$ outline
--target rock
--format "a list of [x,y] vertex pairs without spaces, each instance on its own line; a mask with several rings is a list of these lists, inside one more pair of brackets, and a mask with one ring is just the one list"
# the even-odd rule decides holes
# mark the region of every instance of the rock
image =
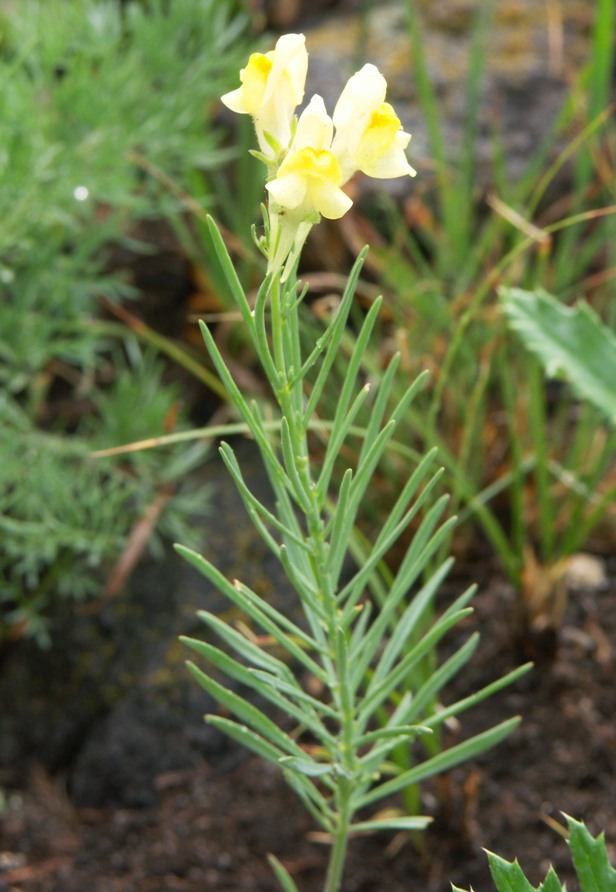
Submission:
[[[570,89],[571,79],[588,58],[590,29],[593,17],[591,5],[579,0],[540,4],[533,0],[501,0],[496,4],[492,23],[486,29],[483,47],[485,69],[478,111],[476,157],[480,181],[487,182],[496,133],[501,142],[508,175],[518,177],[552,127]],[[378,66],[389,83],[388,99],[394,104],[405,128],[414,135],[410,150],[411,162],[426,173],[433,164],[425,112],[420,108],[405,7],[399,0],[374,4],[364,29],[359,11],[342,10],[305,27],[310,60],[306,97],[319,92],[324,98],[330,114],[347,77],[369,60]],[[449,0],[445,4],[424,0],[418,4],[422,30],[422,44],[432,86],[436,93],[447,156],[453,164],[460,157],[466,118],[466,100],[472,21],[479,4],[465,0]]]

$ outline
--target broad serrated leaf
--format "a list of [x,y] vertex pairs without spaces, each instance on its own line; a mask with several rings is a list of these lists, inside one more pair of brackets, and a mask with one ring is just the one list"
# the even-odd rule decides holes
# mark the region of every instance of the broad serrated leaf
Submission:
[[593,838],[584,824],[567,816],[569,832],[569,842],[576,870],[580,883],[581,892],[616,892],[616,871],[609,863],[605,841],[603,834]]
[[510,862],[492,853],[488,852],[488,856],[490,871],[498,892],[538,892],[529,882],[525,876],[517,860]]
[[616,423],[616,338],[585,301],[579,301],[575,307],[568,308],[540,288],[533,292],[515,288],[500,290],[500,299],[511,326],[518,334],[527,348],[539,358],[549,376],[564,378],[580,398],[588,401],[603,413],[612,423]]
[[[593,838],[583,823],[566,816],[569,832],[568,842],[571,849],[581,892],[616,892],[616,871],[609,862],[605,840],[603,834]],[[566,892],[566,886],[562,884],[553,868],[550,868],[543,883],[537,889],[531,885],[525,876],[517,860],[510,862],[488,851],[489,866],[497,892]],[[465,892],[458,887],[452,886],[453,892]]]
[[554,870],[551,866],[543,883],[539,888],[539,892],[566,892],[563,887]]

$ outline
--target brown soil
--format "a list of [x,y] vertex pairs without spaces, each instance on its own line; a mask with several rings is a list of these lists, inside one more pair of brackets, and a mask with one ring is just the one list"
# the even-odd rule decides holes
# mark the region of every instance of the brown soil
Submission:
[[[541,882],[551,861],[571,892],[576,888],[566,845],[554,829],[562,811],[587,822],[593,834],[605,829],[613,862],[616,839],[616,743],[614,674],[616,639],[616,587],[601,592],[579,593],[570,598],[555,658],[465,716],[451,735],[465,736],[511,714],[522,714],[522,726],[508,741],[475,762],[460,767],[423,791],[423,809],[436,817],[431,830],[416,840],[393,834],[357,839],[351,844],[344,892],[447,892],[451,883],[480,892],[492,890],[482,847],[521,861],[533,885]],[[20,789],[8,790],[0,827],[0,892],[204,892],[273,892],[277,888],[264,856],[272,851],[286,864],[303,892],[320,891],[327,857],[327,844],[315,837],[309,819],[274,767],[250,757],[237,759],[230,771],[204,762],[198,769],[158,776],[159,806],[141,809],[96,809],[75,807],[63,789],[63,780],[35,768]],[[483,642],[456,696],[480,687],[521,660],[511,647],[511,593],[505,585],[487,584],[475,600],[475,613],[464,632],[479,627]]]

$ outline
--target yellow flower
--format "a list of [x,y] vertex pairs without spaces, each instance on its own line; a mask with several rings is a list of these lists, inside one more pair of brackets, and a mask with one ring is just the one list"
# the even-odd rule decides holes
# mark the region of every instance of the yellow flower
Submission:
[[406,159],[405,151],[411,137],[403,131],[400,122],[391,105],[385,101],[387,86],[385,79],[374,65],[368,64],[350,78],[342,92],[332,116],[336,131],[331,151],[338,157],[345,181],[358,170],[369,176],[379,178],[393,178],[405,175],[415,176],[415,172]]
[[278,170],[276,177],[266,185],[272,200],[283,209],[293,212],[293,219],[318,218],[318,214],[331,219],[338,219],[350,208],[352,201],[340,188],[343,182],[343,176],[338,160],[329,149],[332,132],[332,122],[327,114],[321,97],[315,95],[299,119],[296,133],[288,153]]
[[222,96],[222,102],[234,112],[251,115],[254,122],[260,149],[272,161],[280,151],[286,149],[290,142],[292,125],[295,109],[303,100],[308,61],[304,34],[290,34],[280,37],[274,50],[265,54],[255,53],[251,55],[246,66],[240,73],[241,87]]
[[338,161],[329,150],[317,150],[307,147],[288,155],[280,168],[277,177],[267,185],[272,199],[283,208],[295,210],[301,208],[301,217],[308,218],[316,213],[331,219],[338,219],[348,210],[353,202],[341,191],[342,173]]
[[353,203],[341,188],[357,170],[373,177],[388,178],[416,174],[404,154],[411,137],[403,131],[399,118],[386,99],[387,83],[375,66],[368,64],[349,79],[330,119],[320,96],[314,96],[297,121],[294,112],[303,99],[308,59],[303,34],[281,36],[272,52],[252,54],[240,74],[241,86],[221,98],[231,110],[253,117],[262,157],[268,168],[269,218],[268,271],[277,272],[284,267],[283,277],[288,275],[312,226],[322,218],[339,219]]
[[336,157],[330,150],[334,124],[327,114],[321,96],[314,96],[300,117],[288,152],[281,164],[275,177],[266,184],[271,200],[270,213],[270,253],[268,267],[270,271],[278,270],[289,257],[292,264],[303,244],[312,225],[318,222],[321,215],[330,219],[338,219],[351,207],[352,201],[340,188],[343,183],[343,175]]

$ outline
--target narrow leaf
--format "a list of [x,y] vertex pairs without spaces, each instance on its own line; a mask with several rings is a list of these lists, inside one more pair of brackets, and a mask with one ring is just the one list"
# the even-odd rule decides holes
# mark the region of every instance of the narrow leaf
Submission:
[[374,788],[361,797],[356,806],[360,808],[393,793],[397,792],[412,784],[416,784],[430,777],[445,771],[467,760],[476,756],[500,742],[516,728],[520,721],[519,717],[514,717],[451,748],[443,751],[419,765],[410,769]]
[[386,830],[400,830],[411,831],[424,830],[434,820],[430,817],[420,816],[401,816],[389,818],[369,820],[352,824],[350,828],[350,833],[371,832]]
[[284,892],[299,892],[298,888],[294,882],[291,876],[286,869],[274,855],[270,854],[268,856],[268,860],[272,869]]
[[282,766],[307,777],[321,777],[333,774],[333,767],[331,763],[321,763],[310,759],[290,756],[286,756],[280,760]]
[[281,750],[280,756],[284,754],[290,754],[302,756],[303,752],[293,739],[284,733],[276,724],[257,708],[240,696],[222,685],[206,674],[193,663],[188,662],[187,667],[198,682],[214,699],[263,738]]
[[280,767],[280,760],[285,754],[244,725],[238,723],[221,716],[213,715],[206,715],[206,722],[215,727],[245,747],[268,761]]

